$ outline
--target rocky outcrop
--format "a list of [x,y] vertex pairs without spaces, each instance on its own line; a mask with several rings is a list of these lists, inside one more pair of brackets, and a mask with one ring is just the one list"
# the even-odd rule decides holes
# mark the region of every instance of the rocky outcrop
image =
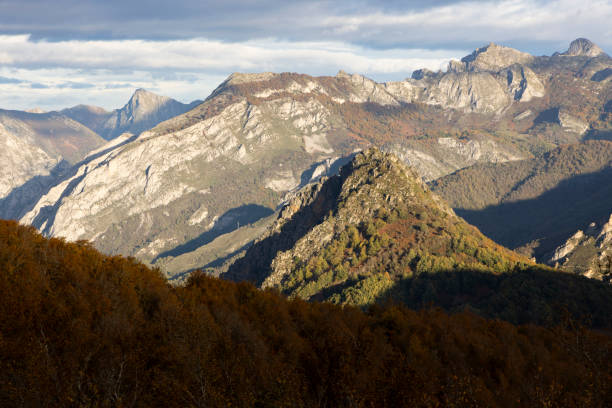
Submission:
[[612,214],[608,220],[600,223],[592,222],[585,231],[579,230],[564,243],[554,251],[548,262],[552,265],[584,276],[608,282],[612,282]]
[[[487,46],[476,49],[473,53],[461,59],[463,66],[463,70],[468,71],[498,71],[511,65],[517,64],[524,65],[528,64],[534,60],[533,56],[527,53],[521,52],[515,49],[498,45],[490,42]],[[448,68],[456,69],[460,66],[454,64]]]
[[561,54],[565,56],[579,56],[594,57],[602,55],[606,55],[601,48],[589,40],[585,38],[578,38],[570,43],[570,45],[567,51]]
[[538,77],[531,69],[526,66],[515,64],[507,68],[501,72],[506,74],[508,90],[516,101],[524,102],[528,102],[534,98],[539,98],[545,96],[545,88],[544,86]]
[[586,122],[582,120],[572,116],[570,113],[563,109],[559,109],[558,118],[560,124],[565,130],[576,133],[582,135],[588,130],[589,126]]

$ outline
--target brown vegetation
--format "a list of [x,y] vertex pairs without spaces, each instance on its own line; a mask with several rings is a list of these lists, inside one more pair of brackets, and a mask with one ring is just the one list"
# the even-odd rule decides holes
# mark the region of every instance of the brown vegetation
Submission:
[[273,292],[262,292],[247,284],[236,284],[194,274],[185,287],[171,288],[156,270],[150,270],[132,259],[103,256],[85,243],[66,243],[57,239],[46,240],[33,229],[2,221],[0,228],[0,406],[294,406],[298,407],[333,406],[370,407],[378,406],[607,406],[612,397],[611,338],[575,327],[547,329],[486,320],[467,313],[451,316],[437,310],[416,312],[400,307],[372,308],[367,314],[355,308],[288,300]]

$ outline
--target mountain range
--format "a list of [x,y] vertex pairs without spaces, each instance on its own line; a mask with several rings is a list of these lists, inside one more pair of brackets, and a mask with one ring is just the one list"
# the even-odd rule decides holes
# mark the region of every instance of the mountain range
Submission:
[[[537,57],[501,45],[489,44],[458,61],[451,61],[446,72],[415,71],[410,79],[380,84],[360,75],[340,72],[332,78],[289,73],[231,74],[204,102],[187,105],[138,90],[124,108],[112,112],[81,106],[61,111],[110,141],[67,170],[33,190],[28,182],[13,190],[0,204],[3,218],[17,218],[40,229],[46,236],[60,236],[71,240],[88,239],[103,252],[130,255],[163,269],[169,277],[202,267],[226,267],[274,223],[276,213],[302,188],[326,176],[331,176],[357,152],[374,145],[397,156],[427,182],[453,184],[462,168],[477,173],[479,168],[534,169],[551,154],[562,145],[591,146],[585,140],[608,140],[612,135],[610,74],[612,59],[587,39],[576,39],[566,52]],[[461,215],[503,244],[516,249],[535,240],[546,241],[544,236],[504,238],[494,234],[495,219],[484,226],[466,212],[478,209],[484,195],[470,194],[462,208],[455,197],[446,197],[442,190],[438,190]],[[551,244],[540,248],[552,251],[583,225],[565,224]],[[522,172],[524,178],[505,182],[510,190],[530,177]],[[550,182],[536,191],[544,195],[555,186]],[[595,212],[586,217],[590,223],[604,216]],[[539,253],[522,252],[541,261]],[[605,172],[608,165],[602,162],[600,168]],[[481,182],[480,191],[489,187]]]

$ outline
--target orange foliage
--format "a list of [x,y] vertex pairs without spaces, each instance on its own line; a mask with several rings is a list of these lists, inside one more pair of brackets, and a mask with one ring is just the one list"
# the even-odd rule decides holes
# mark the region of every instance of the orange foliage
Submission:
[[256,290],[252,285],[226,282],[196,272],[184,287],[170,287],[157,270],[152,270],[131,259],[103,256],[84,242],[72,243],[43,238],[33,229],[2,221],[0,232],[0,406],[214,406],[313,406],[395,407],[400,406],[609,406],[612,397],[611,338],[576,327],[546,329],[533,326],[517,327],[505,322],[486,320],[467,313],[451,316],[439,310],[415,312],[402,307],[372,307],[367,313],[355,308],[288,300],[274,292]]

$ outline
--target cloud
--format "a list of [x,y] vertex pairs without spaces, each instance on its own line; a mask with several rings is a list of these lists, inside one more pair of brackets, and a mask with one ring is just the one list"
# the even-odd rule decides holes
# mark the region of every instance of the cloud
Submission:
[[[470,51],[405,49],[374,50],[339,42],[292,42],[270,39],[235,43],[197,38],[184,40],[76,40],[58,41],[34,40],[28,35],[0,36],[1,57],[4,61],[4,68],[0,68],[0,72],[28,84],[29,89],[50,89],[35,95],[37,105],[49,110],[62,108],[53,104],[62,99],[57,96],[72,90],[75,100],[79,103],[100,103],[107,109],[119,107],[130,97],[126,93],[130,88],[141,87],[187,101],[206,98],[219,83],[232,72],[290,71],[316,75],[333,75],[340,69],[351,72],[358,72],[378,80],[402,79],[410,75],[413,70],[424,67],[435,70],[446,65],[449,59],[459,57]],[[6,105],[8,101],[6,93],[0,95],[0,105]],[[28,101],[26,91],[20,109]],[[23,92],[22,88],[15,88],[12,92]]]
[[329,73],[330,67],[372,73],[390,73],[403,72],[408,73],[417,68],[436,68],[452,56],[457,56],[457,50],[427,50],[423,49],[403,50],[374,50],[339,42],[290,42],[271,39],[236,43],[199,39],[162,41],[142,40],[108,40],[84,41],[74,40],[54,42],[33,40],[27,35],[13,36],[0,36],[0,46],[4,64],[22,68],[51,67],[101,69],[132,69],[189,71],[202,70],[228,73],[234,71],[294,70],[300,68],[310,72]]
[[25,82],[23,81],[18,79],[5,77],[0,76],[0,84],[17,84]]
[[[407,43],[400,39],[394,41],[380,37],[393,32],[396,38],[410,38],[411,43],[431,44],[436,43],[456,44],[492,41],[513,44],[531,42],[531,47],[538,48],[538,43],[567,43],[579,36],[586,36],[607,47],[612,46],[610,35],[610,22],[612,18],[612,3],[607,0],[586,0],[579,2],[572,0],[539,1],[523,0],[504,0],[500,1],[467,1],[419,10],[411,10],[395,13],[380,11],[372,13],[357,13],[349,15],[330,16],[322,20],[321,24],[327,31],[344,37],[349,34],[355,37],[354,42],[376,43],[382,45],[393,43]],[[533,52],[533,48],[524,50]]]
[[105,84],[104,87],[106,89],[123,89],[125,88],[132,89],[136,88],[133,84],[129,83],[108,83],[110,84]]
[[175,0],[171,3],[160,0],[146,0],[131,2],[117,0],[93,1],[71,0],[3,0],[0,4],[0,27],[4,33],[31,33],[35,39],[63,40],[128,39],[168,40],[200,38],[230,42],[242,42],[272,38],[293,42],[314,42],[331,41],[382,49],[409,48],[464,49],[492,41],[504,43],[511,46],[528,46],[524,50],[532,53],[553,46],[565,45],[576,37],[585,36],[607,48],[612,47],[611,27],[609,23],[612,19],[612,3],[608,0],[489,0],[482,1],[438,0],[421,1],[407,0],[358,0],[354,1],[304,0],[285,1],[277,0],[262,0],[255,2],[247,0],[221,1]]
[[74,89],[85,89],[94,88],[95,86],[94,84],[88,83],[74,82],[68,81],[70,82],[65,82],[58,85],[56,86],[61,89],[67,88]]

